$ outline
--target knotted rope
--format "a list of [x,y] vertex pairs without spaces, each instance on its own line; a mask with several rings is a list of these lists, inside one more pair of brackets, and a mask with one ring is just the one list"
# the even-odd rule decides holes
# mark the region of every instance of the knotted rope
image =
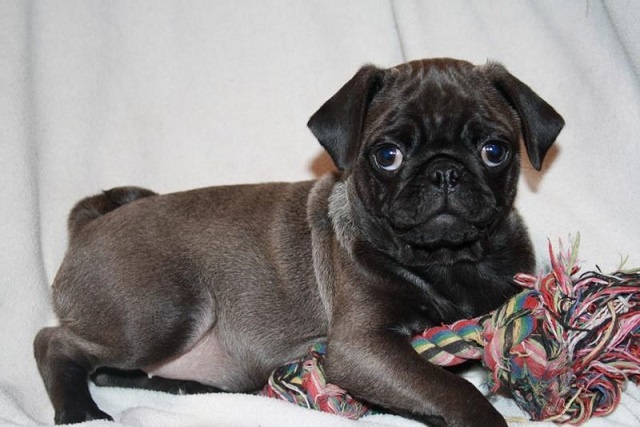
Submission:
[[[412,346],[429,362],[443,366],[452,366],[471,360],[480,360],[489,371],[488,384],[492,392],[508,391],[521,408],[534,420],[551,420],[561,423],[581,424],[593,416],[603,416],[612,412],[618,404],[626,381],[640,382],[640,271],[619,271],[608,276],[594,271],[577,276],[579,269],[576,265],[577,241],[571,250],[556,256],[550,244],[549,251],[552,269],[548,274],[537,276],[518,274],[515,280],[525,289],[497,310],[485,316],[428,329],[412,339]],[[326,349],[326,343],[318,343],[311,348],[305,358],[280,367],[274,372],[261,394],[286,400],[299,405],[356,419],[368,412],[369,408],[338,387],[327,383],[322,366]]]

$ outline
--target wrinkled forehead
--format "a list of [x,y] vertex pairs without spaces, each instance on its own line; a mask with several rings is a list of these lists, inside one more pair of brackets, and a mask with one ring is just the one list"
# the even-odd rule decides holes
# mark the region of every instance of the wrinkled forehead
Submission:
[[387,70],[379,95],[373,101],[379,101],[384,108],[401,108],[406,106],[425,113],[463,113],[469,110],[486,109],[503,109],[507,104],[496,88],[489,80],[481,67],[477,67],[465,61],[436,59],[410,62]]
[[387,70],[380,90],[371,102],[367,116],[367,130],[379,132],[414,132],[419,129],[425,134],[444,133],[440,138],[455,138],[465,131],[474,131],[482,133],[503,133],[505,137],[518,137],[514,133],[519,132],[519,121],[514,111],[491,82],[486,77],[480,68],[463,61],[441,60],[412,62]]
[[388,69],[385,78],[385,84],[392,86],[403,86],[407,87],[411,86],[422,85],[429,83],[433,85],[449,85],[460,84],[476,76],[474,65],[465,61],[446,59],[430,59],[408,62]]

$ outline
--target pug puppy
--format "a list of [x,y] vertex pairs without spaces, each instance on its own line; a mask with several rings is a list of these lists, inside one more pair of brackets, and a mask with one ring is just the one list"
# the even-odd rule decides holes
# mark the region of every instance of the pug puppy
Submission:
[[[512,276],[534,269],[534,257],[525,226],[514,207],[522,141],[532,164],[537,170],[564,124],[560,114],[497,62],[477,66],[456,59],[432,59],[411,62],[387,69],[366,65],[311,117],[308,126],[340,170],[316,181],[215,187],[164,195],[134,187],[117,188],[79,202],[69,215],[69,248],[53,284],[53,302],[60,326],[41,329],[35,340],[35,357],[59,423],[74,423],[94,419],[111,419],[94,402],[88,390],[88,375],[106,366],[94,379],[99,384],[143,387],[176,392],[249,392],[262,388],[273,369],[304,354],[310,343],[327,340],[326,371],[328,379],[362,400],[432,426],[503,426],[507,423],[475,387],[463,379],[422,359],[410,346],[411,335],[429,327],[490,312],[517,292]],[[134,376],[120,370],[140,370],[152,376]]]

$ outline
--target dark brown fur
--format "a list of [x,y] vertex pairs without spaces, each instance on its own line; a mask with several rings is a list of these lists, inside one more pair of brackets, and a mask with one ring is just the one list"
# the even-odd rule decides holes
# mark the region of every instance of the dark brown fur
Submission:
[[[496,308],[515,292],[512,275],[535,267],[527,232],[513,206],[519,172],[519,143],[523,139],[532,164],[539,169],[548,149],[564,124],[559,114],[497,63],[477,67],[463,61],[439,59],[413,62],[386,70],[366,65],[310,119],[309,126],[341,171],[310,182],[217,187],[164,195],[133,187],[119,188],[80,202],[70,216],[70,247],[53,284],[53,301],[61,326],[43,329],[35,339],[35,355],[59,423],[109,417],[94,404],[87,387],[88,374],[106,366],[93,377],[98,384],[136,386],[172,391],[252,391],[262,387],[272,369],[303,354],[310,342],[328,340],[326,368],[328,379],[368,402],[433,425],[464,426],[506,426],[501,416],[469,382],[422,359],[409,345],[410,334],[436,324],[474,316]],[[373,161],[382,145],[391,143],[405,155],[401,168],[388,173]],[[499,141],[508,151],[509,158],[495,167],[482,162],[480,151],[487,141]],[[122,373],[121,369],[169,372],[173,365],[174,380]],[[199,371],[186,371],[180,360],[186,360]]]

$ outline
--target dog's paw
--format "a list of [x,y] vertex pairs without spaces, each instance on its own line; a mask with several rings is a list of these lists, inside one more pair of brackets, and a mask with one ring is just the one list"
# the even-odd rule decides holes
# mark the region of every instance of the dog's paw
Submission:
[[76,406],[70,406],[64,410],[56,413],[54,418],[55,424],[74,424],[94,420],[104,420],[113,421],[112,417],[98,408],[97,406],[88,407]]

